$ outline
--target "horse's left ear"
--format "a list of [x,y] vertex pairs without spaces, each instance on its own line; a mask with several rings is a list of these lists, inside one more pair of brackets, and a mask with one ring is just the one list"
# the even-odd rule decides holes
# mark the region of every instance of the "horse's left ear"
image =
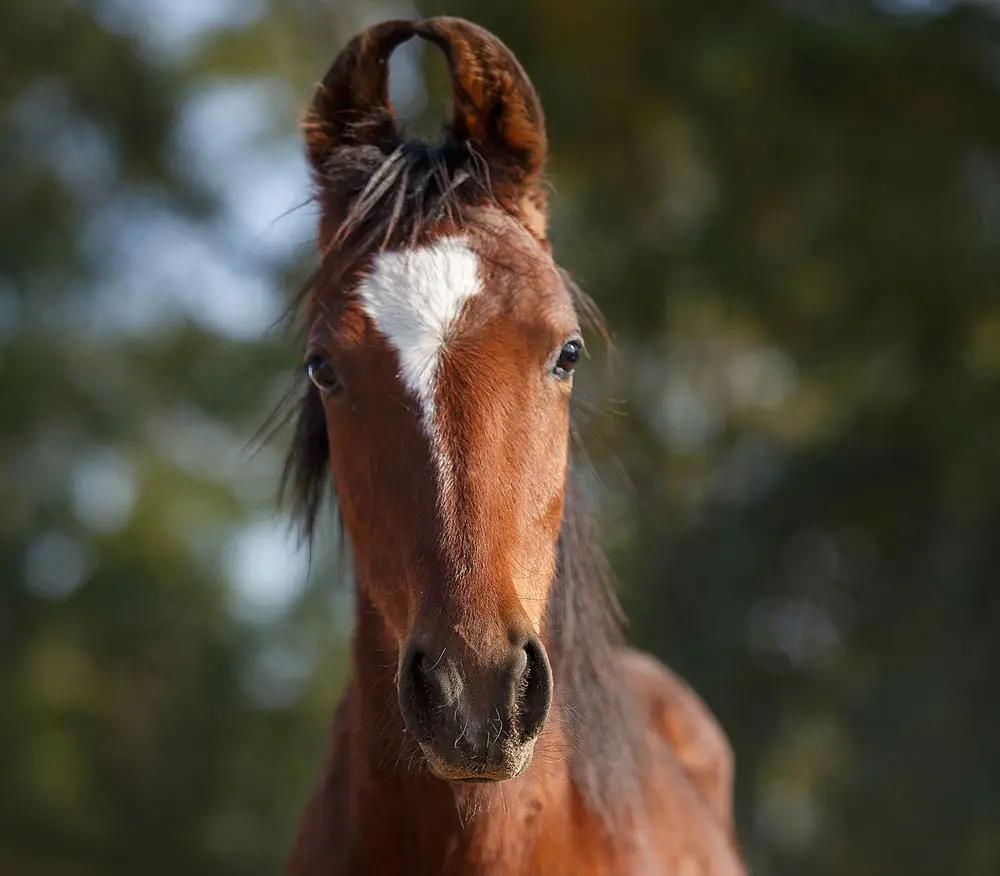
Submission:
[[458,143],[467,145],[485,161],[493,194],[540,242],[547,245],[547,200],[543,177],[547,146],[544,118],[539,98],[526,73],[511,51],[496,37],[484,29],[465,20],[449,17],[438,17],[414,23],[414,33],[439,46],[445,52],[451,74],[453,94],[452,135]]

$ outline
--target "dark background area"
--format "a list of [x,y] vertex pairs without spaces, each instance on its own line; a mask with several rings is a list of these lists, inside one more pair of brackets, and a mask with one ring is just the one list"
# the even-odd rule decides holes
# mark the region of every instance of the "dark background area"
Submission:
[[[391,3],[302,0],[14,0],[0,15],[0,874],[19,876],[277,873],[322,758],[327,728],[344,677],[352,598],[333,525],[324,528],[309,565],[275,499],[286,431],[262,447],[253,438],[299,368],[298,338],[270,327],[312,262],[312,206],[295,124],[314,84],[352,33],[374,20],[450,12],[487,25],[515,50],[541,92],[550,128],[555,252],[606,312],[617,343],[613,360],[588,364],[582,382],[591,490],[631,624],[629,637],[686,676],[720,717],[736,748],[738,830],[756,876],[1000,874],[1000,12],[996,3],[781,0],[527,0]],[[419,126],[442,115],[438,60],[409,45],[393,59],[393,90],[401,112]]]

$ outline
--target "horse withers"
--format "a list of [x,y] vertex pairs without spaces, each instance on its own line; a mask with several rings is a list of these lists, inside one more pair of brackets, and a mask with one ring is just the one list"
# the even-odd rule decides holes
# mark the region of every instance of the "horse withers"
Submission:
[[[520,64],[495,36],[462,19],[378,23],[349,42],[318,88],[302,125],[320,208],[320,268],[300,303],[307,323],[304,391],[286,474],[310,538],[331,478],[356,569],[356,615],[351,674],[336,716],[328,761],[307,811],[288,866],[289,876],[487,874],[492,876],[660,874],[723,876],[744,873],[731,823],[732,755],[726,737],[699,698],[659,662],[624,647],[605,572],[569,462],[570,402],[575,371],[584,352],[581,318],[594,310],[554,262],[547,237],[546,136],[540,100]],[[416,36],[442,49],[450,69],[455,108],[443,142],[433,146],[405,138],[394,119],[387,93],[388,58],[396,46]]]

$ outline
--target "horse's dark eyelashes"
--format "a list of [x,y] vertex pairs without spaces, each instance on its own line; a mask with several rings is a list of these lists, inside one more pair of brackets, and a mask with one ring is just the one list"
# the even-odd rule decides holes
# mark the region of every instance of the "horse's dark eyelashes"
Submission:
[[314,354],[306,360],[305,368],[307,375],[312,383],[324,394],[334,393],[342,387],[342,383],[336,368],[321,354]]
[[559,379],[566,380],[571,378],[584,352],[583,341],[575,337],[567,340],[559,350],[553,370],[553,374]]

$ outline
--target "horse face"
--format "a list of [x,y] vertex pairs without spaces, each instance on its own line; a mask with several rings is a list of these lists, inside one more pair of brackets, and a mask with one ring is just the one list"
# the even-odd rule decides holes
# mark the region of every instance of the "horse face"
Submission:
[[569,434],[568,400],[582,344],[573,304],[547,252],[503,215],[485,213],[466,234],[441,233],[410,249],[380,252],[369,257],[342,294],[326,297],[315,309],[306,362],[325,411],[331,462],[344,523],[355,550],[359,583],[384,617],[398,652],[398,699],[408,731],[421,743],[432,769],[442,777],[473,780],[509,778],[525,768],[548,712],[553,684],[542,638],[543,615],[556,563],[556,544],[563,507]]
[[[398,654],[398,696],[406,728],[420,743],[433,771],[446,778],[462,780],[507,779],[526,767],[552,698],[551,672],[542,638],[542,620],[555,567],[567,464],[569,392],[582,345],[572,301],[549,255],[542,174],[547,143],[540,103],[524,71],[506,47],[489,32],[456,18],[385,22],[358,35],[338,57],[317,91],[303,126],[321,207],[320,247],[334,275],[312,295],[307,365],[321,413],[344,524],[353,543],[360,586],[383,619],[389,643]],[[387,96],[387,58],[396,45],[416,35],[443,48],[451,70],[455,110],[442,148],[405,141],[395,126]]]

